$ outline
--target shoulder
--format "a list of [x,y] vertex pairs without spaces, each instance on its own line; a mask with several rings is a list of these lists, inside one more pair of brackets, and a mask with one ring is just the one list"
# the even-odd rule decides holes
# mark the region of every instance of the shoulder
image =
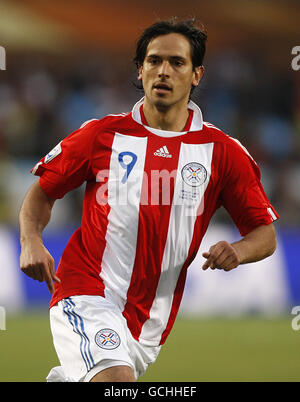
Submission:
[[79,130],[84,131],[92,131],[96,133],[100,132],[99,131],[107,129],[108,130],[113,129],[111,130],[116,129],[121,126],[127,126],[130,120],[130,113],[121,113],[119,114],[109,114],[99,119],[95,118],[86,121],[80,126]]
[[64,137],[61,143],[63,147],[70,146],[84,147],[79,149],[83,150],[90,147],[101,134],[107,131],[112,131],[113,128],[115,128],[120,120],[124,119],[125,114],[121,114],[119,115],[108,115],[104,117],[99,119],[95,118],[90,119],[82,123],[80,127],[71,133]]
[[239,140],[224,132],[219,128],[212,124],[208,122],[203,122],[203,128],[210,137],[212,142],[221,144],[221,148],[226,151],[230,152],[247,155],[247,157],[251,158],[253,160],[252,156],[250,154],[246,148]]
[[79,129],[88,128],[94,128],[106,126],[123,120],[128,116],[129,116],[129,113],[121,113],[119,114],[109,114],[99,119],[100,118],[93,118],[86,121],[82,123]]

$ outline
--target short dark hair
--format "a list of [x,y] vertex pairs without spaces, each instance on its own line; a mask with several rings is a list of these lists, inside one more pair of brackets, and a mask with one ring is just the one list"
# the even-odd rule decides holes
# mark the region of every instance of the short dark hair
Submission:
[[172,33],[178,33],[183,35],[189,40],[191,48],[191,57],[194,70],[197,66],[202,66],[206,48],[207,33],[202,23],[200,27],[196,27],[194,18],[180,22],[176,16],[170,19],[163,21],[159,21],[146,28],[137,41],[136,52],[134,59],[134,61],[138,69],[143,64],[150,41],[158,36],[165,35]]

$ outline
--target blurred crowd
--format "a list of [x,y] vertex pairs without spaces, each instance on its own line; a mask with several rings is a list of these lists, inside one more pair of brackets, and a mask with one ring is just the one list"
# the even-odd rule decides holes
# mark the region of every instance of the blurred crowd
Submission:
[[[7,67],[7,71],[0,71],[0,223],[16,225],[19,207],[29,186],[36,179],[28,173],[38,160],[47,153],[64,137],[79,127],[85,121],[92,118],[100,118],[109,113],[129,112],[136,101],[143,95],[134,85],[136,73],[130,58],[119,60],[91,55],[86,57],[50,60],[42,56],[16,57]],[[279,224],[285,227],[300,227],[300,131],[297,111],[296,74],[289,67],[289,59],[285,70],[273,68],[264,58],[227,49],[208,56],[205,63],[205,75],[199,87],[194,92],[192,98],[202,109],[204,120],[210,122],[242,142],[260,166],[265,191],[281,217]],[[71,222],[76,226],[80,221],[83,189],[78,189],[56,204],[52,226],[65,225]],[[227,222],[228,216],[223,212],[219,212],[216,219]]]

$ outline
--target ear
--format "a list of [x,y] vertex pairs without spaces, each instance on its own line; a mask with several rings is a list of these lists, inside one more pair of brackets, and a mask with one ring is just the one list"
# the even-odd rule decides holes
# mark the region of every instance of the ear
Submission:
[[138,67],[138,73],[139,71],[138,76],[137,80],[138,78],[138,80],[142,80],[142,75],[143,67],[141,66]]
[[198,85],[204,74],[204,66],[197,66],[195,69],[193,74],[194,74],[192,82],[192,85],[196,87]]

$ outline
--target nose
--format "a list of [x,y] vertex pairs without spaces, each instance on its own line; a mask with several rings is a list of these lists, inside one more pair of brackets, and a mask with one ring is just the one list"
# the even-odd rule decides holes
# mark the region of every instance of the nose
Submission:
[[169,77],[170,75],[170,66],[168,61],[166,60],[162,62],[158,71],[158,75],[160,78],[164,76],[165,77]]

